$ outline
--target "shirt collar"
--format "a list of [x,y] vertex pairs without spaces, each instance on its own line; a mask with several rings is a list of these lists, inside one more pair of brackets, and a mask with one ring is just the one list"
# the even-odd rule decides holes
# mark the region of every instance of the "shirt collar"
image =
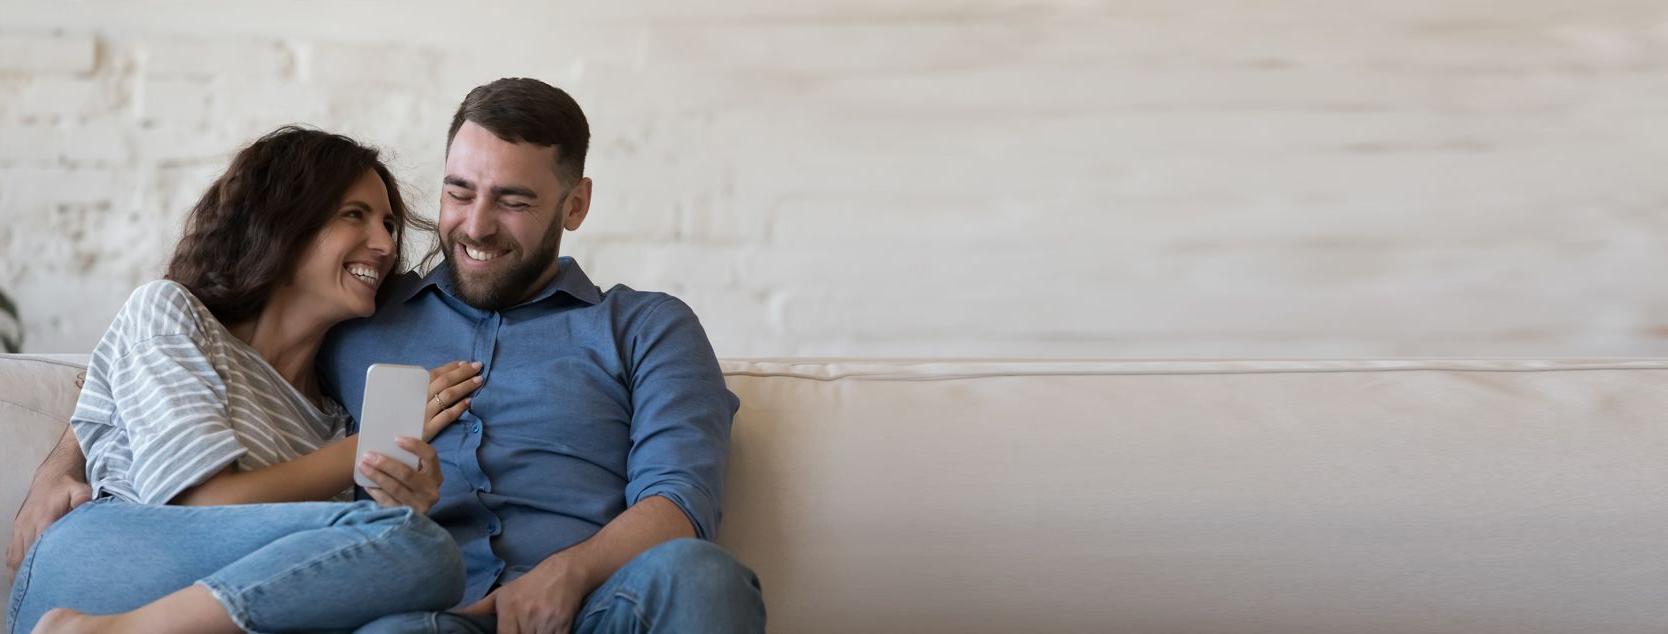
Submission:
[[[560,292],[593,306],[602,300],[598,289],[573,258],[564,256],[558,259],[558,275],[537,294],[517,306],[541,302]],[[453,297],[458,298],[453,283],[449,263],[443,261],[423,277],[407,291],[392,298],[403,303],[409,301],[431,286]]]

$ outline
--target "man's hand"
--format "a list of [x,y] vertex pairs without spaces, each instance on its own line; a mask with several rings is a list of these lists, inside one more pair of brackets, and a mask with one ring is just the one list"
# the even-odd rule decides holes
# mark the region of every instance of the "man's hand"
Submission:
[[32,486],[29,493],[14,520],[10,541],[6,553],[6,564],[9,578],[14,575],[32,544],[50,525],[76,507],[90,499],[91,489],[86,483],[66,475],[42,475]]
[[564,634],[571,631],[574,619],[585,598],[600,582],[593,580],[559,554],[546,560],[523,576],[499,588],[481,600],[456,612],[481,616],[496,614],[498,634]]
[[403,436],[396,439],[396,444],[419,458],[418,469],[412,469],[399,461],[373,452],[365,455],[358,465],[360,472],[376,483],[378,488],[367,488],[367,493],[383,507],[408,506],[424,515],[439,500],[439,489],[443,479],[436,452],[432,446],[418,439]]

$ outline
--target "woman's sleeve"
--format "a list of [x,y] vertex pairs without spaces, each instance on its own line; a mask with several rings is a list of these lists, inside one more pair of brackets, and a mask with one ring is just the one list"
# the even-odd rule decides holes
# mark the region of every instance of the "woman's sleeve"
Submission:
[[126,477],[140,503],[167,504],[182,492],[207,480],[246,453],[229,425],[226,386],[205,349],[214,348],[188,291],[174,282],[159,281],[138,288],[123,308],[112,327],[118,344],[94,362],[101,366],[99,391],[108,391],[108,403],[133,455]]
[[115,361],[111,372],[113,399],[125,425],[134,457],[129,477],[141,503],[167,504],[182,492],[207,480],[247,452],[229,426],[224,384],[196,342],[184,335],[164,335],[133,343],[127,353]]

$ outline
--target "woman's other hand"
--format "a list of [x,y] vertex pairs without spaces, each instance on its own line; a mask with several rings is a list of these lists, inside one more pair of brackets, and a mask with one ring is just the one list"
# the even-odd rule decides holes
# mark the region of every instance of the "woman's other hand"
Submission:
[[428,400],[426,404],[423,441],[428,441],[453,422],[470,406],[472,400],[466,397],[480,387],[482,380],[478,375],[481,368],[481,363],[456,361],[432,369]]

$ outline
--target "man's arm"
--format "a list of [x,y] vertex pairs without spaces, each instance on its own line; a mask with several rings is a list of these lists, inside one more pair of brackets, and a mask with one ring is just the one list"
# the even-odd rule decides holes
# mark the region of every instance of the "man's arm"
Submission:
[[662,542],[685,537],[715,538],[719,516],[719,493],[727,461],[730,427],[740,402],[727,388],[718,361],[693,311],[684,303],[670,297],[641,314],[639,324],[625,342],[630,360],[632,415],[625,498],[630,507],[587,540],[547,558],[529,572],[465,610],[480,614],[496,612],[500,634],[534,631],[567,631],[585,597],[633,558]]
[[574,573],[587,593],[599,586],[632,559],[656,545],[675,539],[695,537],[695,530],[682,510],[667,498],[660,496],[650,496],[631,507],[606,525],[596,534],[584,541],[547,558],[539,567],[549,566],[558,570]]
[[66,425],[58,443],[37,469],[30,486],[29,493],[14,519],[11,537],[6,553],[8,576],[14,573],[35,540],[50,525],[74,508],[90,499],[91,491],[85,480],[86,459],[72,430]]

